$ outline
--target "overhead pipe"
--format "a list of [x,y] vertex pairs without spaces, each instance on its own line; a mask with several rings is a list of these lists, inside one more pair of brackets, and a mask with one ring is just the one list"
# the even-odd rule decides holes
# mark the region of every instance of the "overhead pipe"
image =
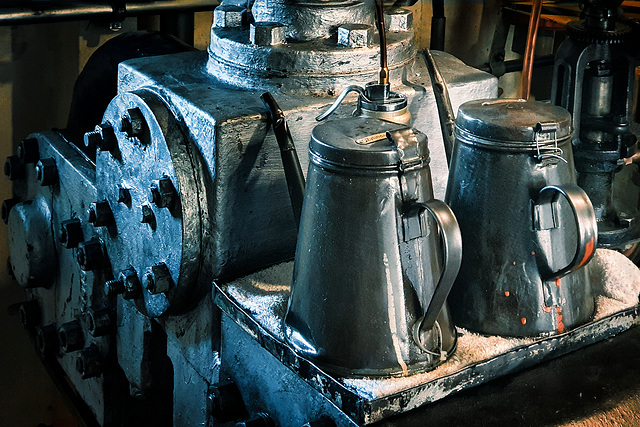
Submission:
[[114,20],[119,21],[127,17],[173,13],[208,11],[213,9],[220,3],[215,0],[180,0],[178,1],[151,1],[126,3],[126,10],[115,10],[111,4],[95,4],[77,3],[64,6],[40,9],[30,8],[0,8],[0,26],[8,26],[39,23],[60,22],[94,19]]

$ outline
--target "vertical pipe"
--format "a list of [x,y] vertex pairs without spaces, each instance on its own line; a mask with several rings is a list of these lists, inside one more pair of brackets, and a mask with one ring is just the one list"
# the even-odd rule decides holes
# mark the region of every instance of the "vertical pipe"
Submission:
[[382,0],[375,0],[376,8],[376,25],[379,33],[380,49],[380,59],[379,82],[382,85],[389,84],[389,71],[387,63],[387,52],[386,31],[384,21],[383,7]]
[[526,45],[522,76],[521,91],[521,98],[527,100],[529,99],[531,86],[531,79],[533,68],[533,61],[537,37],[537,33],[542,4],[542,0],[533,0],[532,9],[529,25]]
[[445,45],[445,33],[446,21],[444,9],[444,0],[433,0],[432,2],[433,12],[431,24],[430,49],[435,50],[444,51]]

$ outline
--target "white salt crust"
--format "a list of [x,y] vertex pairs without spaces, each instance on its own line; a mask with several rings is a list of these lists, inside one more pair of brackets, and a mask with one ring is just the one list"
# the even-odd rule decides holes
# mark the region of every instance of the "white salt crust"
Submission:
[[[494,357],[520,346],[532,344],[537,339],[529,338],[511,338],[496,336],[483,336],[458,328],[458,343],[456,352],[444,363],[432,371],[398,378],[340,378],[342,384],[364,398],[373,399],[402,391],[457,372],[471,365]],[[239,279],[229,284],[225,290],[242,308],[251,313],[256,320],[268,331],[278,339],[284,340],[282,321],[284,317],[292,274],[293,262],[283,263]],[[596,310],[594,320],[598,320],[602,318],[638,304],[638,296],[640,292],[640,270],[622,254],[612,250],[598,249],[587,267],[590,271],[590,275],[592,290],[595,295]]]

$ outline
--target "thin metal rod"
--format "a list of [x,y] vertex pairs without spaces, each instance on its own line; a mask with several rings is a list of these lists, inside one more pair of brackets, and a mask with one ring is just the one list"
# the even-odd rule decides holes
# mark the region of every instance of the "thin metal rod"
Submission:
[[527,100],[529,99],[531,86],[531,82],[533,67],[533,61],[537,36],[538,26],[542,5],[542,0],[533,0],[532,8],[528,31],[523,67],[521,90],[521,98]]
[[454,136],[455,116],[449,95],[446,82],[440,72],[430,51],[425,49],[424,54],[425,60],[430,77],[436,101],[443,140],[447,163],[450,167],[455,136]]
[[387,62],[387,50],[386,31],[384,21],[383,5],[382,0],[375,0],[376,10],[376,25],[378,30],[380,46],[380,60],[379,83],[383,85],[389,84],[389,70]]
[[305,192],[305,180],[297,154],[293,139],[289,130],[283,111],[277,103],[271,93],[265,92],[260,96],[265,106],[279,146],[289,194],[296,224],[299,228],[300,219]]
[[[7,26],[38,23],[72,21],[90,19],[108,19],[116,16],[111,5],[107,3],[103,4],[93,4],[80,3],[58,8],[45,9],[41,10],[28,8],[0,8],[0,26]],[[220,2],[212,0],[180,0],[176,1],[155,1],[127,3],[125,16],[136,16],[166,13],[193,12],[213,10]]]

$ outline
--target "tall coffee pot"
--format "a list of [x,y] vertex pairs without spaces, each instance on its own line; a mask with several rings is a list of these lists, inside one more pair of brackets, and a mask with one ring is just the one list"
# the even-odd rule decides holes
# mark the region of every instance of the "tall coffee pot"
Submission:
[[587,269],[583,268],[593,255],[596,246],[597,228],[593,208],[585,192],[577,187],[571,147],[571,118],[567,110],[540,102],[526,102],[519,100],[486,100],[465,103],[459,108],[455,128],[455,142],[446,195],[446,199],[459,221],[463,240],[463,259],[461,269],[449,298],[455,325],[485,334],[526,337],[555,334],[589,321],[594,313],[594,300],[590,287]]
[[351,118],[328,122],[314,128],[310,144],[310,162],[300,224],[290,299],[284,323],[286,340],[297,352],[328,371],[345,376],[379,376],[402,375],[432,369],[452,354],[456,346],[456,334],[445,301],[461,262],[461,245],[459,229],[455,217],[444,203],[433,199],[426,136],[411,128],[374,119]]

